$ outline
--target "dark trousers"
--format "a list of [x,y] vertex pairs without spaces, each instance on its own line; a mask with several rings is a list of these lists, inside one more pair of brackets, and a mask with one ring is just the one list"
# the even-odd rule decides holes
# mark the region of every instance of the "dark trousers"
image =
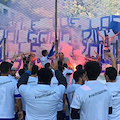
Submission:
[[64,120],[63,113],[63,111],[58,111],[57,114],[57,120]]

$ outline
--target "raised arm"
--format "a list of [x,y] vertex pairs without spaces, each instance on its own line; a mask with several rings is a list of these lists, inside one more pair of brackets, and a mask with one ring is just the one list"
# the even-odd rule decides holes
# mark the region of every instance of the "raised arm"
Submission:
[[67,86],[67,84],[66,79],[60,70],[58,70],[58,62],[57,61],[53,61],[55,62],[51,65],[52,67],[55,71],[55,75],[59,83],[58,82],[59,86],[61,84],[65,86],[66,88]]
[[19,55],[17,54],[16,53],[15,51],[12,61],[15,62],[15,61]]
[[99,31],[98,30],[98,35],[103,39],[101,40],[105,41],[105,38],[101,35]]
[[21,77],[18,82],[17,86],[19,89],[20,85],[25,84],[27,84],[30,74],[31,76],[32,66],[33,66],[31,60],[28,65],[28,69]]
[[111,38],[110,40],[112,41],[114,37],[116,37],[119,33],[120,35],[120,31],[112,37]]
[[55,51],[53,51],[55,46],[54,44],[56,43],[53,43],[52,47],[47,57],[48,59],[52,56],[54,55]]
[[30,54],[30,52],[26,53],[21,53],[21,59],[23,59],[27,56],[25,55],[28,55]]
[[15,54],[17,53],[15,52],[13,57],[11,61],[11,66],[9,67],[12,67],[15,61],[19,55]]
[[101,60],[101,59],[99,55],[96,51],[93,52],[97,55],[98,61],[100,64]]

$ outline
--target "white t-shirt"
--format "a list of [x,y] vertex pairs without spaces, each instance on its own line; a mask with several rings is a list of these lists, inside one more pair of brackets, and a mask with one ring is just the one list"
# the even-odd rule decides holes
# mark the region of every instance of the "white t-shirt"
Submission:
[[[51,87],[59,86],[58,85],[58,81],[56,77],[55,76],[55,72],[52,68],[53,76],[54,76],[51,80]],[[59,103],[57,107],[57,111],[62,111],[63,109],[63,95],[60,99]],[[64,74],[63,73],[64,77],[66,75],[66,71],[64,76]]]
[[18,91],[16,83],[17,85],[17,82],[13,79],[12,79],[7,76],[0,76],[0,118],[4,118],[8,119],[6,118],[10,119],[14,118],[14,105],[15,101],[13,100],[17,99],[21,98],[21,97]]
[[[50,85],[51,87],[55,87],[58,86],[58,81],[56,77],[54,76],[51,80],[51,84]],[[60,100],[57,107],[57,111],[62,111],[63,109],[63,95],[60,99]]]
[[43,66],[47,63],[50,63],[49,59],[48,59],[46,55],[44,58],[44,55],[41,59],[41,63],[43,68],[46,66]]
[[53,77],[52,77],[50,86],[53,87],[58,86],[58,81],[55,75],[55,71],[52,69],[51,68],[53,75]]
[[57,120],[57,106],[61,97],[62,97],[65,91],[65,87],[63,85],[55,86],[57,87],[52,87],[49,85],[39,84],[35,86],[25,85],[21,85],[19,88],[19,90],[21,94],[26,102],[26,120]]
[[17,79],[9,74],[8,77],[15,80],[17,83],[18,81],[18,79]]
[[75,81],[73,77],[72,79],[72,83],[70,84],[75,84]]
[[[52,68],[53,76],[54,76],[51,80],[51,87],[54,87],[58,85],[58,81],[55,76],[54,70]],[[62,111],[63,109],[63,95],[60,99],[60,101],[57,108],[57,111]],[[73,71],[72,70],[68,70],[66,67],[63,72],[64,77],[66,77],[67,72],[68,73],[72,73]],[[66,79],[67,81],[67,78]],[[70,80],[69,81],[70,83]]]
[[120,120],[120,84],[118,82],[112,83],[108,82],[107,85],[108,91],[109,93],[112,97],[112,114],[109,114],[108,119],[109,120]]
[[117,76],[116,79],[117,83],[120,83],[120,76]]
[[80,87],[82,85],[78,84],[71,84],[73,85],[69,85],[67,88],[66,92],[70,106],[72,102],[72,100],[73,97],[72,96],[76,89]]
[[[71,105],[73,97],[73,94],[77,88],[81,87],[81,85],[79,84],[71,84],[73,85],[68,85],[67,89],[66,90],[67,98],[68,96],[69,105]],[[70,109],[70,114],[71,112],[71,107]],[[71,118],[70,116],[70,120],[73,120]],[[77,118],[76,120],[78,120]]]
[[108,112],[110,104],[110,100],[109,100],[110,98],[109,93],[108,93],[106,85],[103,84],[98,81],[89,81],[87,82],[82,86],[75,91],[73,99],[71,106],[71,108],[78,109],[80,109],[80,120],[108,120]]
[[53,87],[58,86],[58,81],[56,77],[52,77],[50,86]]
[[[31,86],[36,85],[38,84],[38,78],[37,77],[33,77],[29,76],[28,82],[27,85],[33,85]],[[26,104],[24,99],[22,97],[22,100],[23,110],[26,111]]]
[[37,85],[38,83],[38,78],[37,77],[33,77],[29,76],[28,83],[26,84],[31,85]]
[[68,74],[72,74],[73,72],[74,71],[66,68],[64,68],[63,73],[64,77],[66,77],[67,83],[67,85],[70,85],[70,79],[71,75],[66,75]]

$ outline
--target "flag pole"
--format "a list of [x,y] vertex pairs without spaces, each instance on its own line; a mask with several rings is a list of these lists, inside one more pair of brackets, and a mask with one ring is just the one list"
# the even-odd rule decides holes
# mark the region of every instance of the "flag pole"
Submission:
[[57,0],[55,0],[55,52],[56,58],[57,60],[58,48],[58,43],[57,30]]

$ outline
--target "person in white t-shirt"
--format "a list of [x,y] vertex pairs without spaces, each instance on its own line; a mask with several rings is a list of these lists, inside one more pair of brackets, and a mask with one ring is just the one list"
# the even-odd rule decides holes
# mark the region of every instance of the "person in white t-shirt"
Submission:
[[[8,76],[8,77],[12,79],[16,82],[16,86],[19,78],[16,77],[17,68],[13,67],[11,67],[10,72]],[[18,112],[19,110],[16,104],[15,105],[15,110],[14,108],[15,112],[15,119],[18,119]]]
[[105,38],[101,35],[99,31],[98,30],[98,35],[102,38],[104,46],[103,51],[104,49],[104,59],[107,60],[109,59],[107,54],[111,51],[111,47],[109,46],[111,46],[111,42],[116,36],[120,34],[120,31],[110,38],[109,37],[108,35],[105,35]]
[[[85,74],[84,70],[80,69],[82,70],[76,71],[74,72],[73,77],[75,81],[75,84],[69,85],[68,86],[66,92],[68,100],[68,102],[69,108],[72,102],[73,96],[76,89],[80,87],[80,86],[84,84],[85,80],[84,75],[85,77],[84,73]],[[70,111],[71,113],[71,108]]]
[[[27,83],[27,85],[29,85],[33,86],[38,84],[38,79],[37,75],[38,71],[38,66],[37,65],[33,65],[31,73],[31,77],[30,75]],[[26,104],[24,99],[22,97],[23,108],[24,118],[25,120],[26,110]]]
[[[63,105],[64,101],[64,98],[63,100],[64,96],[64,95],[59,98],[60,99],[58,104],[57,107],[57,120],[61,120],[64,119],[63,110],[64,103]],[[62,73],[64,75],[63,73],[63,69],[64,69],[62,61],[58,61],[58,68]],[[51,82],[53,85],[53,81],[54,83],[58,83],[57,82],[55,79],[54,77],[54,79],[52,78]],[[64,76],[64,77],[65,77],[66,76]],[[56,84],[56,85],[57,85],[58,84]]]
[[89,61],[91,62],[87,62],[84,67],[85,69],[85,73],[88,79],[87,78],[87,82],[75,91],[73,99],[71,106],[72,110],[71,113],[71,117],[72,119],[89,120],[108,120],[108,113],[110,105],[110,97],[108,92],[107,89],[106,85],[103,84],[96,80],[99,75],[101,71],[101,67],[99,63],[94,61]]
[[54,69],[51,69],[52,68],[51,67],[50,63],[46,63],[45,66],[46,69],[49,69],[53,70],[52,71],[53,75],[52,79],[51,80],[50,86],[53,87],[58,86],[58,81],[56,77],[55,78],[55,73]]
[[18,78],[16,76],[17,68],[13,67],[12,67],[10,71],[9,77],[17,81],[18,83]]
[[108,67],[107,69],[106,67],[105,76],[107,84],[108,91],[112,98],[112,102],[111,100],[112,105],[110,110],[111,114],[109,114],[108,120],[119,120],[120,118],[120,86],[118,82],[116,82],[117,72],[117,70],[113,67]]
[[18,106],[19,112],[18,114],[21,120],[23,117],[22,106],[21,97],[18,91],[16,83],[17,85],[17,82],[13,79],[12,79],[9,77],[8,77],[10,70],[10,63],[6,62],[2,62],[0,66],[1,73],[0,80],[0,120],[14,120],[15,116],[14,115],[14,105],[16,104]]
[[[58,86],[59,83],[58,82],[57,78],[56,78],[54,69],[52,69],[51,68],[50,63],[46,63],[45,66],[46,69],[50,69],[52,70],[53,76],[51,80],[50,85],[51,87],[55,87]],[[62,117],[64,117],[63,114],[63,95],[60,99],[59,104],[58,102],[57,113],[57,120],[65,119]],[[58,69],[62,72],[63,70],[63,66],[61,61],[58,61],[58,67],[59,65]],[[63,75],[65,76],[64,73]]]
[[22,75],[18,83],[19,90],[22,96],[26,102],[26,120],[57,120],[57,106],[59,102],[59,100],[63,95],[65,91],[65,88],[67,85],[65,77],[63,76],[61,71],[58,70],[58,65],[55,61],[52,67],[54,68],[56,77],[58,79],[59,83],[59,85],[55,87],[51,87],[50,84],[51,79],[53,76],[52,71],[49,69],[47,69],[43,68],[38,71],[38,85],[34,86],[26,85],[30,74],[32,73],[30,72],[32,67],[31,63],[29,63],[28,67],[28,71],[26,71],[26,73]]
[[[76,66],[76,71],[82,70],[83,68],[84,67],[80,64]],[[71,84],[75,84],[75,81],[73,77],[72,80]]]
[[37,85],[38,83],[38,79],[37,75],[38,71],[38,66],[37,65],[33,65],[31,73],[31,76],[29,76],[28,83],[26,84],[31,85]]
[[50,63],[50,62],[49,58],[54,55],[55,51],[54,50],[54,42],[53,45],[49,53],[48,52],[47,50],[42,50],[42,55],[43,57],[41,59],[41,63],[43,68],[44,68],[46,63]]
[[51,85],[50,83],[51,87],[55,87],[58,86],[58,81],[55,75],[55,71],[52,69],[51,68],[53,75],[53,76],[51,80]]
[[85,72],[85,71],[81,69],[82,70],[76,71],[74,72],[73,77],[75,81],[75,83],[76,84],[68,85],[66,92],[68,99],[70,106],[72,102],[73,95],[76,89],[80,87],[80,86],[84,84],[85,80],[85,74],[84,76]]
[[105,73],[106,82],[109,94],[111,95],[111,101],[112,105],[110,110],[111,114],[109,114],[108,119],[109,120],[119,120],[120,118],[120,113],[119,115],[120,111],[120,88],[119,84],[120,82],[120,78],[118,75],[117,77],[116,62],[114,58],[114,55],[112,53],[108,53],[108,55],[111,59],[112,63],[112,67],[107,67]]
[[71,76],[73,72],[72,68],[68,67],[69,66],[65,63],[64,62],[63,67],[64,67],[63,74],[66,78],[67,82],[67,85],[70,85],[70,82]]

